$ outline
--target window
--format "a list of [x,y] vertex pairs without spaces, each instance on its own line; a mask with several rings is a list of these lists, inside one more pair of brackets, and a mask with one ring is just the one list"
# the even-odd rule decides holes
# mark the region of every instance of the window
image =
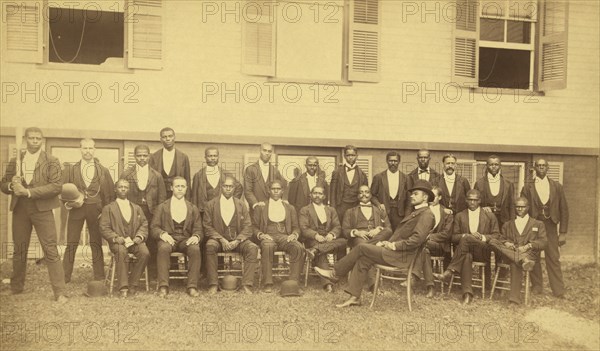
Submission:
[[117,0],[109,2],[87,1],[76,2],[62,1],[45,2],[28,0],[24,1],[2,3],[3,20],[2,25],[2,53],[5,61],[57,65],[67,64],[90,67],[107,66],[125,68],[162,69],[162,0]]
[[452,75],[454,81],[470,87],[520,89],[542,91],[554,89],[564,89],[566,85],[568,2],[560,0],[542,0],[538,2],[530,0],[457,0],[456,5],[456,22],[454,26]]
[[354,81],[375,82],[379,80],[380,67],[379,60],[379,46],[380,0],[336,0],[313,2],[293,2],[286,0],[246,0],[243,7],[242,38],[242,71],[247,74],[265,76],[285,80],[316,81]]

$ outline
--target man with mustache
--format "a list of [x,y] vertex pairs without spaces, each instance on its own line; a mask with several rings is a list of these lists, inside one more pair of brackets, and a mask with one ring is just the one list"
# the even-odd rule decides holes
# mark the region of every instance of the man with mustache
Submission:
[[[430,167],[430,159],[431,161],[430,151],[426,149],[418,149],[416,160],[417,158],[418,167],[416,168],[407,175],[407,188],[411,188],[419,179],[428,181],[431,185],[437,184],[437,181],[441,176],[436,170]],[[407,207],[410,209],[410,206]]]
[[[166,198],[170,198],[172,194],[171,188],[171,184],[174,177],[179,176],[185,178],[188,185],[190,182],[190,162],[188,156],[180,150],[175,148],[175,141],[176,137],[173,129],[169,127],[166,127],[160,130],[160,137],[163,148],[158,150],[151,155],[148,163],[150,167],[160,173],[163,179],[166,193]],[[186,195],[189,200],[190,194]]]
[[343,234],[348,241],[348,247],[353,248],[362,243],[366,243],[379,234],[387,236],[393,232],[388,218],[386,212],[378,207],[373,205],[371,201],[372,197],[371,192],[368,186],[364,185],[359,187],[359,192],[357,197],[359,205],[347,211],[346,215],[343,220],[342,229]]
[[399,170],[401,158],[397,152],[393,151],[386,154],[386,161],[388,165],[388,169],[374,176],[371,188],[372,198],[372,202],[381,209],[386,212],[390,221],[392,230],[395,230],[405,215],[405,211],[411,207],[408,201],[407,183],[408,184],[407,176]]
[[471,188],[468,180],[460,175],[456,174],[456,166],[457,158],[452,154],[446,154],[442,160],[444,168],[444,174],[432,185],[436,185],[442,189],[442,197],[441,204],[447,209],[446,212],[450,214],[456,214],[464,211],[467,207],[466,194]]

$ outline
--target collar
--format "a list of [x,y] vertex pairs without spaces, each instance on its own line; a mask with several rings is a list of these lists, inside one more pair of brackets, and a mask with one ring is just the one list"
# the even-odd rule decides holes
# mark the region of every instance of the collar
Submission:
[[391,172],[388,168],[387,170],[387,174],[390,175],[398,175],[399,170],[395,171],[397,172]]
[[260,167],[269,167],[270,165],[270,161],[266,162],[267,163],[261,162],[263,161],[259,159],[259,161],[258,162]]
[[415,208],[415,210],[427,207],[429,206],[427,202],[423,202],[425,203],[422,203],[418,205],[417,205],[413,208]]
[[357,165],[356,161],[352,166],[350,165],[345,161],[344,162],[344,166],[348,169],[355,169]]
[[312,204],[314,207],[323,208],[324,208],[324,204],[317,205],[316,203],[312,202]]
[[501,171],[495,176],[491,175],[491,173],[487,172],[487,177],[488,181],[496,182],[500,180],[501,176]]
[[358,204],[360,205],[358,206],[365,207],[372,207],[372,203],[370,202],[369,202],[365,204],[363,204],[362,202]]
[[117,204],[122,205],[128,205],[130,203],[128,199],[123,199],[117,198],[116,200]]
[[281,203],[281,204],[283,203],[281,199],[277,200],[275,200],[271,198],[269,199],[269,203],[277,204]]
[[444,173],[444,179],[451,180],[455,180],[456,178],[456,172],[455,172],[451,175],[446,174],[448,173]]
[[542,182],[546,182],[547,184],[548,180],[548,177],[546,176],[543,178],[539,178],[537,175],[535,178],[535,182],[537,183]]
[[37,158],[40,156],[42,150],[41,146],[40,148],[37,152],[33,153],[31,153],[27,150],[26,149],[25,156],[27,156]]
[[529,216],[527,213],[525,216],[521,217],[517,216],[515,220],[518,221],[527,222],[529,220]]
[[233,196],[231,196],[228,200],[222,193],[221,196],[221,200],[219,201],[224,202],[233,203]]
[[429,205],[430,208],[433,212],[433,210],[437,210],[441,208],[440,207],[439,203],[435,205]]
[[468,209],[469,213],[478,214],[480,212],[481,208],[482,207],[478,207],[476,210],[472,211],[473,210]]
[[92,160],[88,161],[87,161],[83,159],[80,160],[80,162],[83,166],[84,165],[94,164],[95,161],[93,157]]
[[143,167],[138,165],[137,163],[136,166],[136,171],[141,171],[139,170],[148,171],[148,167],[149,167],[147,163],[144,167],[143,165]]
[[163,153],[173,153],[175,152],[175,148],[173,147],[174,148],[170,151],[163,147]]
[[181,204],[185,204],[185,196],[180,199],[178,199],[174,196],[171,197],[171,202],[174,203]]
[[218,172],[219,170],[219,169],[218,165],[212,166],[206,165],[206,174],[214,174]]
[[418,166],[417,171],[418,169],[418,173],[430,173],[430,167],[428,167],[425,169],[419,168]]

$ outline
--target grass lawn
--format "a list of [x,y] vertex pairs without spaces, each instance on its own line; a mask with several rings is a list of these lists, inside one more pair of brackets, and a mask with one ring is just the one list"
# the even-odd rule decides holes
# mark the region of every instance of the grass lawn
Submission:
[[[544,295],[533,295],[531,306],[510,307],[504,297],[492,301],[476,298],[473,304],[464,307],[460,305],[458,288],[450,296],[437,294],[433,300],[425,299],[423,289],[416,288],[416,301],[411,314],[408,310],[404,291],[385,281],[385,294],[379,297],[373,309],[368,309],[371,293],[363,293],[363,306],[340,310],[333,305],[342,301],[348,296],[338,288],[333,295],[321,291],[315,278],[311,279],[303,297],[282,298],[277,294],[256,293],[248,296],[238,292],[222,292],[209,297],[203,285],[200,298],[190,298],[179,283],[175,282],[167,299],[158,298],[154,291],[141,293],[132,298],[88,298],[82,295],[91,276],[91,268],[75,268],[74,279],[68,286],[69,303],[61,306],[53,302],[46,267],[30,263],[24,294],[11,295],[9,284],[0,284],[0,349],[98,350],[201,349],[243,350],[268,349],[285,350],[316,349],[320,350],[405,349],[432,350],[487,350],[506,349],[533,350],[582,349],[580,345],[558,334],[549,332],[532,322],[526,322],[525,315],[536,308],[548,308],[565,311],[597,325],[600,319],[599,306],[598,269],[596,265],[578,265],[563,263],[565,281],[568,287],[567,297],[563,300],[552,298],[548,286]],[[0,278],[10,277],[11,266],[10,261],[0,265]]]

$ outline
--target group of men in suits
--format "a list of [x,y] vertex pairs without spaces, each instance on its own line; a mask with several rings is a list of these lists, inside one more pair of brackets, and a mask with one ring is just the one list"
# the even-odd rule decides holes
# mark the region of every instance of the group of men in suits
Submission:
[[[376,262],[406,268],[421,245],[426,245],[427,253],[446,256],[448,270],[437,277],[446,282],[452,274],[461,274],[464,304],[472,301],[471,262],[478,259],[488,263],[491,250],[511,262],[516,273],[519,269],[532,270],[533,291],[541,291],[542,284],[539,251],[545,250],[551,288],[556,297],[564,294],[558,247],[564,244],[568,220],[568,210],[562,186],[546,176],[548,163],[542,159],[535,161],[536,179],[522,190],[522,196],[513,201],[514,186],[502,176],[500,157],[488,157],[486,173],[471,190],[468,180],[456,173],[457,158],[450,153],[443,157],[443,175],[430,168],[430,151],[417,151],[418,167],[407,175],[400,171],[400,153],[390,152],[386,155],[387,169],[374,177],[370,188],[366,174],[357,166],[358,149],[350,145],[343,149],[344,163],[333,171],[329,185],[316,157],[306,158],[306,171],[288,184],[271,159],[275,148],[269,143],[260,144],[259,160],[244,169],[243,184],[219,166],[219,151],[215,146],[205,149],[206,165],[190,179],[190,163],[187,155],[175,148],[175,132],[170,127],[159,131],[163,148],[151,154],[148,145],[137,145],[134,150],[135,164],[124,171],[114,186],[110,173],[94,156],[95,144],[90,138],[81,140],[81,160],[62,171],[58,160],[42,151],[43,133],[37,128],[27,128],[25,135],[27,149],[21,157],[20,167],[12,160],[1,182],[2,191],[12,195],[14,256],[11,286],[13,293],[23,292],[27,251],[32,225],[40,238],[56,300],[64,302],[65,282],[69,282],[83,222],[87,222],[92,249],[94,279],[103,279],[104,261],[100,238],[106,239],[117,261],[120,293],[125,297],[135,293],[140,275],[147,263],[155,262],[160,297],[169,294],[168,272],[171,252],[184,252],[189,258],[187,293],[197,297],[202,257],[205,262],[209,293],[218,292],[217,252],[238,251],[245,261],[241,290],[251,294],[260,251],[265,293],[273,289],[272,269],[275,251],[284,250],[290,256],[290,279],[298,281],[306,254],[313,262],[325,291],[331,292],[337,277],[352,271],[347,290],[352,296],[339,307],[359,304],[362,285],[369,277],[368,271]],[[68,203],[67,248],[62,264],[58,253],[52,209],[58,207],[62,183],[74,183],[84,198],[78,206]],[[429,261],[415,258],[415,278],[425,278],[429,296],[433,295],[433,280]],[[128,253],[137,257],[130,275],[126,265]],[[333,271],[329,270],[328,253],[334,253],[338,260]],[[450,244],[455,246],[454,256],[450,257]],[[516,293],[511,295],[511,301],[518,302]],[[248,206],[240,199],[243,193]]]

